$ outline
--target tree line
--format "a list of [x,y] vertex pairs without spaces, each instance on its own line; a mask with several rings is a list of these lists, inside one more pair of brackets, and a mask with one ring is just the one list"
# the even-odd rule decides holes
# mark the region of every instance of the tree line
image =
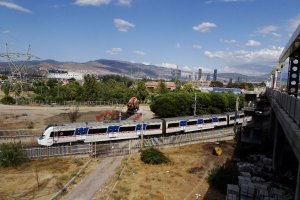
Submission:
[[[79,102],[86,101],[116,101],[126,104],[130,98],[134,96],[143,101],[147,100],[151,103],[150,107],[153,112],[160,117],[170,117],[186,115],[192,115],[194,111],[194,107],[196,104],[196,114],[201,114],[218,113],[232,111],[235,109],[235,103],[237,95],[230,93],[205,93],[197,91],[193,88],[191,83],[183,83],[177,82],[175,90],[171,91],[167,88],[164,81],[159,81],[157,89],[148,89],[145,84],[146,80],[133,81],[132,79],[115,75],[109,75],[98,77],[90,75],[86,75],[82,85],[74,79],[70,79],[66,85],[55,79],[50,79],[46,81],[41,80],[37,80],[30,84],[28,83],[23,84],[17,83],[13,85],[6,83],[2,84],[1,89],[6,96],[0,100],[5,104],[15,104],[17,99],[20,104],[25,102],[29,99],[36,101],[42,101],[49,102],[54,101],[58,102],[69,101],[75,101]],[[22,90],[29,93],[28,97],[20,96]],[[244,96],[240,94],[240,104],[243,105]],[[196,94],[196,103],[194,100]]]

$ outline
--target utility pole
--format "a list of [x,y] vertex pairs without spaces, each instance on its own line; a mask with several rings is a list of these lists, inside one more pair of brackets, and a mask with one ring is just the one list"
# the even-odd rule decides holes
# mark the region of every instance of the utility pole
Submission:
[[195,92],[194,103],[194,116],[196,116],[196,108],[197,100],[197,96]]
[[237,123],[237,118],[239,106],[239,96],[237,96],[236,101],[235,116],[234,127],[234,131],[235,135],[237,132],[236,128],[238,127],[236,127]]
[[142,116],[142,121],[141,134],[141,146],[142,150],[144,147],[144,143],[143,130],[144,121],[143,116],[143,110],[141,110]]

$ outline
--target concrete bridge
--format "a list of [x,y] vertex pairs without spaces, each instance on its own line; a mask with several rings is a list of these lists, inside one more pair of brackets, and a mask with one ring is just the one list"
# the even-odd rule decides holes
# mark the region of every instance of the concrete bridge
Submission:
[[[279,65],[275,67],[271,74],[271,81],[266,91],[266,95],[270,103],[272,109],[271,116],[271,122],[270,133],[274,134],[273,159],[273,167],[274,171],[279,173],[283,171],[284,166],[288,166],[296,172],[297,176],[296,192],[295,197],[296,200],[300,200],[300,98],[298,97],[299,89],[300,52],[300,25],[299,25],[283,51],[279,59]],[[281,91],[278,87],[278,75],[283,67],[288,58],[289,63],[287,87],[286,91]]]

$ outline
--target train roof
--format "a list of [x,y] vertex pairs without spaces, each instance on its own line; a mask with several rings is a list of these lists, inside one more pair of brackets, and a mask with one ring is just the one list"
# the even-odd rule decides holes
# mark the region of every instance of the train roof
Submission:
[[164,120],[168,122],[169,121],[175,121],[184,120],[199,119],[217,117],[222,117],[228,115],[226,114],[213,114],[209,115],[204,115],[188,116],[175,117],[169,118],[165,118]]
[[[142,121],[143,120],[135,120],[137,121],[129,120],[116,121],[103,122],[93,121],[87,122],[83,122],[64,124],[48,126],[49,127],[54,127],[54,129],[72,129],[81,128],[88,127],[86,128],[103,127],[103,128],[105,127],[113,125],[118,125],[122,126],[131,125],[135,125],[139,123],[142,123]],[[143,121],[145,123],[158,123],[163,122],[159,119],[149,119]]]

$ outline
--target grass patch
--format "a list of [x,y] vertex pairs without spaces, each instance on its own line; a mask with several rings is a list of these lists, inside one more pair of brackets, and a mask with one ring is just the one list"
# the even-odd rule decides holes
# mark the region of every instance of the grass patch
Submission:
[[170,159],[163,153],[157,149],[156,149],[152,147],[141,151],[141,159],[144,163],[149,164],[158,164],[169,163],[170,161]]
[[215,188],[224,194],[226,194],[227,184],[237,184],[238,180],[238,177],[239,173],[237,168],[235,164],[228,160],[227,160],[225,164],[221,166],[218,166],[211,170],[208,175],[208,182],[211,186]]

